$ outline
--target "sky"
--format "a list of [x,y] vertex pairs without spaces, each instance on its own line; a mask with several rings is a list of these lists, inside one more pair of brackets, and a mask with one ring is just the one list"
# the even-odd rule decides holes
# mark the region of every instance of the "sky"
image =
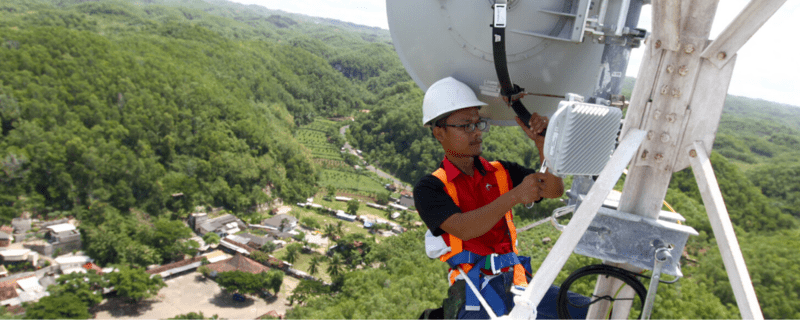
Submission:
[[[800,19],[800,1],[788,0],[739,51],[728,93],[733,95],[744,96],[800,106],[800,101],[795,100],[793,93],[800,89],[800,56],[797,49],[800,49],[799,43],[788,39],[797,39],[795,21],[791,19]],[[242,4],[255,4],[271,9],[351,22],[363,25],[388,29],[385,0],[302,0],[298,1],[276,0],[231,0]],[[711,39],[716,38],[747,4],[748,0],[720,0],[711,32]],[[633,49],[627,72],[627,76],[636,77],[642,57],[644,48]],[[650,6],[644,5],[638,27],[651,31]]]

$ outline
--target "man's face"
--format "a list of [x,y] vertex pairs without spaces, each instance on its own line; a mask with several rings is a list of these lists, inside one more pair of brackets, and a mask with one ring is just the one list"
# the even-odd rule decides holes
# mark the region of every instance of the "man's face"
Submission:
[[[482,131],[476,128],[473,132],[466,132],[463,127],[435,127],[434,134],[441,143],[447,155],[458,157],[471,157],[480,155],[482,152]],[[477,123],[481,120],[479,114],[479,107],[472,107],[459,110],[453,113],[444,121],[443,125],[464,125],[472,123]]]

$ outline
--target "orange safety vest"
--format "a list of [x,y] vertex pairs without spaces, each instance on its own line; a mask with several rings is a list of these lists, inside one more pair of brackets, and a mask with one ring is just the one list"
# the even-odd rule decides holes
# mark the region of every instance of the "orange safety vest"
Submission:
[[[499,189],[501,195],[509,191],[508,184],[508,173],[502,165],[497,161],[493,161],[489,163],[498,170],[495,171],[495,176]],[[444,183],[446,192],[453,200],[458,207],[459,203],[455,184],[447,180],[446,174],[444,169],[440,168],[432,174]],[[462,240],[448,233],[449,239],[449,244],[451,251],[440,256],[440,261],[445,262],[463,251]],[[525,270],[522,264],[517,264],[513,266],[513,281],[515,286],[527,287],[527,280],[525,276]],[[507,223],[510,235],[512,250],[515,254],[519,255],[516,245],[516,230],[513,223],[512,210],[505,213],[505,219]],[[461,273],[456,269],[452,269],[449,279],[451,285],[455,282],[455,278]],[[460,264],[460,266],[466,274],[472,269],[473,264]]]

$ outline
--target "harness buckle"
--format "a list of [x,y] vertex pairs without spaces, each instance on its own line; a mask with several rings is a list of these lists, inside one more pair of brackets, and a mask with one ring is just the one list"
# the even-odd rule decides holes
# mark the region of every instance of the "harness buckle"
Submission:
[[527,288],[522,286],[516,285],[512,285],[510,289],[511,293],[512,293],[516,296],[518,296],[522,295]]
[[496,275],[501,273],[501,268],[496,268],[495,257],[496,259],[499,255],[496,253],[491,253],[487,258],[487,268],[485,269],[491,270],[492,274]]

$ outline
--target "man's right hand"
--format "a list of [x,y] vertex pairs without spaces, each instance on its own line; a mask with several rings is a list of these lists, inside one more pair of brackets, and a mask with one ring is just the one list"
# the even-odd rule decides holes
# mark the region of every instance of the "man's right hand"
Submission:
[[541,195],[543,184],[544,179],[546,178],[543,173],[535,173],[529,175],[525,177],[521,184],[517,185],[513,190],[516,194],[517,203],[523,203],[525,204],[532,203],[541,199]]

